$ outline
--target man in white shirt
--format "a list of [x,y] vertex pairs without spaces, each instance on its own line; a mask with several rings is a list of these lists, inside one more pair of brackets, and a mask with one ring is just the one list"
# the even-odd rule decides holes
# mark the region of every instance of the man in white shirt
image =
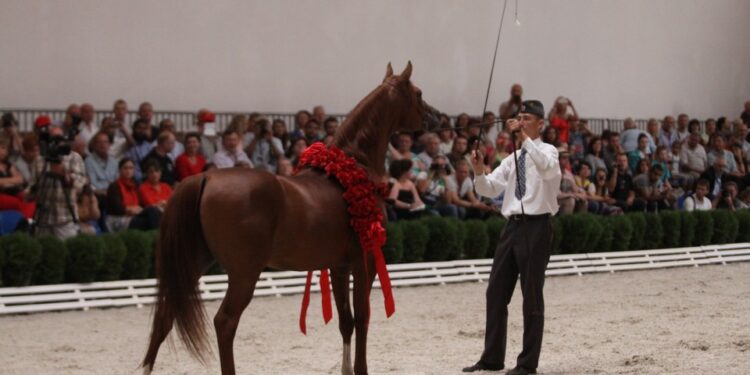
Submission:
[[213,157],[213,162],[217,168],[245,167],[252,168],[253,164],[250,160],[245,152],[240,148],[240,137],[236,130],[227,130],[222,135],[222,141],[223,149],[215,154]]
[[700,135],[697,133],[693,133],[687,138],[686,146],[681,149],[680,156],[680,166],[681,170],[697,178],[706,170],[708,166],[707,155],[704,148],[700,143]]
[[517,360],[517,366],[506,374],[513,375],[535,374],[541,349],[544,324],[544,306],[543,291],[545,270],[550,257],[552,242],[552,229],[550,217],[558,211],[557,195],[561,180],[558,152],[554,146],[541,142],[540,132],[544,125],[544,107],[537,99],[522,102],[517,119],[507,120],[507,129],[514,133],[522,148],[517,153],[517,165],[514,157],[507,157],[490,175],[485,175],[484,155],[478,150],[472,153],[472,165],[475,172],[475,188],[478,194],[488,197],[496,197],[505,191],[501,213],[509,220],[499,240],[486,293],[487,301],[487,315],[484,353],[475,365],[463,369],[464,373],[485,370],[497,371],[504,368],[507,331],[507,310],[519,273],[523,297],[524,332],[523,349]]
[[81,118],[81,122],[79,125],[79,133],[82,137],[87,146],[95,134],[99,132],[99,127],[95,120],[95,113],[93,105],[87,103],[83,103],[80,108]]
[[710,186],[710,181],[703,179],[699,179],[696,184],[695,193],[685,198],[683,206],[685,211],[688,211],[703,210],[701,211],[710,210],[713,208],[711,200],[707,196]]

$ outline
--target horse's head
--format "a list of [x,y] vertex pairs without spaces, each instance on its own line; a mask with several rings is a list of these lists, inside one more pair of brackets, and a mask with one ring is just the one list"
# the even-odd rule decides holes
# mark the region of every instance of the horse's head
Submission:
[[399,75],[394,75],[392,67],[390,63],[388,64],[385,79],[384,77],[383,84],[391,86],[390,97],[394,109],[400,111],[401,114],[398,121],[396,131],[416,131],[420,130],[433,131],[439,127],[440,123],[440,112],[425,102],[422,97],[422,91],[417,87],[411,83],[410,79],[412,71],[412,65],[410,60],[403,72]]

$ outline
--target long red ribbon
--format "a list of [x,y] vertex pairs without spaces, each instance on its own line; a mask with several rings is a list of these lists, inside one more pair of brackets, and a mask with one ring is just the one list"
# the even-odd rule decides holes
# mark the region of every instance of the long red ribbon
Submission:
[[322,307],[323,317],[326,325],[332,318],[332,311],[330,289],[329,278],[329,274],[327,269],[322,269],[320,277],[320,283],[322,303]]
[[310,297],[310,291],[312,275],[312,271],[308,271],[306,279],[305,290],[304,290],[302,303],[299,322],[299,326],[302,333],[306,335],[306,314],[309,303]]

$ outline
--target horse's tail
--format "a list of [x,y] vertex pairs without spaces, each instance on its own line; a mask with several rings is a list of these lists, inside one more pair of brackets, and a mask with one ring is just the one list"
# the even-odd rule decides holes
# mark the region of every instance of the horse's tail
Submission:
[[206,315],[199,294],[198,281],[210,256],[209,250],[204,238],[200,218],[200,203],[207,179],[202,176],[183,181],[171,197],[162,217],[159,237],[155,260],[158,289],[149,347],[142,364],[147,374],[153,367],[160,346],[170,331],[175,320],[180,337],[192,355],[203,363],[205,359],[202,353],[207,349]]

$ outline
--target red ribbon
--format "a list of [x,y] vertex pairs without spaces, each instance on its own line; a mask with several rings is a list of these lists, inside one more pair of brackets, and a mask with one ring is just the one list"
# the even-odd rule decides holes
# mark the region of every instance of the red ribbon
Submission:
[[[367,252],[372,252],[375,262],[376,270],[384,297],[386,316],[390,317],[395,311],[395,303],[393,298],[391,284],[382,250],[386,240],[386,233],[383,227],[383,213],[376,196],[386,196],[387,192],[386,184],[375,184],[369,179],[367,171],[357,164],[356,160],[334,146],[327,148],[319,142],[307,148],[301,156],[295,173],[306,167],[314,167],[322,169],[327,175],[332,176],[340,183],[345,190],[343,196],[348,205],[348,211],[351,216],[350,224],[358,235],[361,248],[364,252],[363,260],[367,266]],[[323,317],[326,324],[332,319],[332,311],[330,293],[330,287],[327,269],[322,269],[321,274],[320,285],[322,296]],[[300,316],[300,329],[306,335],[306,313],[309,304],[312,272],[308,271]]]

